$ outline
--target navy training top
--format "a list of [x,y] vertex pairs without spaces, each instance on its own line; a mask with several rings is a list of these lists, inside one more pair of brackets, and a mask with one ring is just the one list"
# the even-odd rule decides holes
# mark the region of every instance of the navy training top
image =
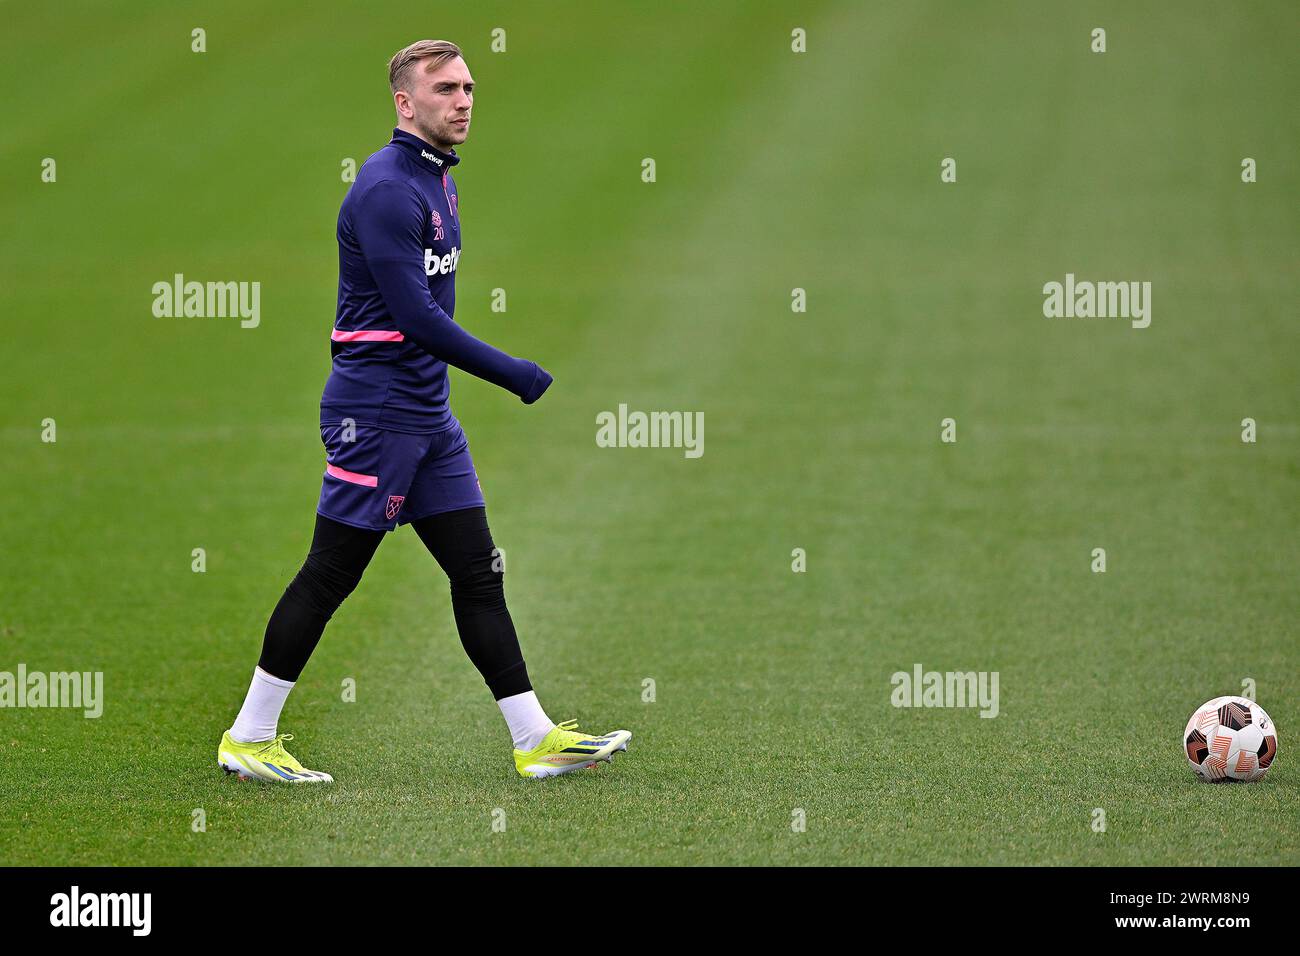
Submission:
[[456,186],[448,171],[460,161],[458,154],[443,152],[400,128],[387,145],[366,160],[343,202],[338,217],[339,276],[337,310],[332,337],[332,369],[321,399],[321,425],[337,425],[344,419],[404,432],[437,432],[454,422],[449,406],[448,363],[510,391],[527,403],[535,402],[552,382],[551,376],[536,363],[511,356],[472,336],[454,322],[455,276],[462,248]]

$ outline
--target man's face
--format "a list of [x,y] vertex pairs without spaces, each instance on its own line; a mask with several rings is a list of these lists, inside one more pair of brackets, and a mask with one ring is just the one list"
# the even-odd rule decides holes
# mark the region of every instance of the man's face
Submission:
[[402,116],[406,118],[424,140],[446,151],[467,139],[473,100],[473,79],[463,59],[456,56],[431,72],[427,69],[431,59],[417,63],[411,75],[410,89],[397,93],[397,107]]

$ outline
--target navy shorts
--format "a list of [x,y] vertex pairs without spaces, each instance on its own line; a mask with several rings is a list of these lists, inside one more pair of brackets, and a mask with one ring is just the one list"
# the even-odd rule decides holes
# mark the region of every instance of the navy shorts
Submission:
[[345,441],[345,428],[341,425],[321,425],[327,463],[317,512],[323,516],[345,524],[368,529],[390,531],[403,524],[434,514],[481,506],[485,504],[463,430],[457,421],[450,428],[433,434],[408,434],[365,425],[352,425],[353,441]]

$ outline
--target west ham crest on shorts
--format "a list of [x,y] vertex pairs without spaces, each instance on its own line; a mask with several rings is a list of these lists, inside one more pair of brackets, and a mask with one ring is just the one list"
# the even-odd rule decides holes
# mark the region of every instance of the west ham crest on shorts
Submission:
[[389,496],[387,501],[386,510],[386,518],[390,520],[394,519],[399,512],[404,502],[404,496]]
[[438,227],[442,225],[442,220],[440,214],[437,210],[433,210],[431,218],[432,225]]

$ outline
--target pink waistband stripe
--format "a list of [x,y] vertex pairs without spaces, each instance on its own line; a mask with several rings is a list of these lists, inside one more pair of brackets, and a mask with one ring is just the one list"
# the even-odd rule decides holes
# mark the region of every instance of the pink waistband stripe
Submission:
[[377,487],[378,480],[376,476],[359,474],[341,468],[327,462],[326,474],[348,482],[369,487]]
[[346,331],[335,328],[330,336],[333,341],[344,342],[404,342],[404,336],[399,330],[368,330]]

